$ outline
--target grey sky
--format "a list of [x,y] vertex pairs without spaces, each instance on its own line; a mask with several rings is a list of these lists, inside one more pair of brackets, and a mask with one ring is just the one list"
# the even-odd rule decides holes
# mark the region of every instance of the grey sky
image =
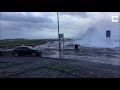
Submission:
[[[56,12],[2,12],[0,23],[1,23],[1,38],[4,39],[22,38],[35,39],[52,38],[57,38],[57,19]],[[81,38],[88,29],[89,31],[89,28],[93,28],[97,31],[100,31],[108,29],[112,29],[113,33],[114,32],[113,36],[118,36],[118,23],[112,23],[111,20],[111,16],[114,15],[118,15],[118,12],[59,12],[60,24],[60,33],[64,33],[66,38]]]

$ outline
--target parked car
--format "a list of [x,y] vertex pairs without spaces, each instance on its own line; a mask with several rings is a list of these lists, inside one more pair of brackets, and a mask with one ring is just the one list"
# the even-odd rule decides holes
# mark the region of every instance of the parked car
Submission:
[[42,55],[41,51],[34,48],[30,46],[20,46],[16,48],[15,48],[12,53],[14,56],[25,55],[29,55],[38,56],[42,56]]
[[3,49],[0,49],[0,56],[2,56],[4,54]]

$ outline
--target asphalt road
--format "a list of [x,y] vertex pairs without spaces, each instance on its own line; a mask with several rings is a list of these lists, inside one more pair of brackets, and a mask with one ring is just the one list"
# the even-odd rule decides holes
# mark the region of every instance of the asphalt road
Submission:
[[5,55],[6,56],[0,56],[0,78],[120,78],[120,66],[111,65],[107,64],[104,64],[96,62],[90,62],[83,59],[87,59],[85,58],[80,58],[83,60],[67,59],[60,59],[40,57],[26,56],[14,57],[10,52],[6,52]]

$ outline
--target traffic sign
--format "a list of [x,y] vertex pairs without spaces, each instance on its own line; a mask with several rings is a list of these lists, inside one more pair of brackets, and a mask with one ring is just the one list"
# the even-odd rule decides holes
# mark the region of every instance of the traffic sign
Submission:
[[59,34],[59,38],[63,38],[65,36],[63,34]]
[[111,34],[110,30],[107,30],[106,33],[106,37],[110,37],[111,35]]

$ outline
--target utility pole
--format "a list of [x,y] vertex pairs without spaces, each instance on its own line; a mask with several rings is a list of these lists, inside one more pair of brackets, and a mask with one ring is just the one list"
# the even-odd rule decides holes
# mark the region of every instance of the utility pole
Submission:
[[119,50],[120,48],[120,11],[119,13],[118,19],[119,27],[118,25],[119,31]]
[[60,43],[60,39],[59,34],[60,34],[59,29],[59,13],[57,11],[57,15],[58,27],[58,34],[59,46],[59,51],[61,51]]
[[1,11],[0,13],[0,41],[1,39]]
[[61,46],[59,34],[60,34],[59,29],[59,13],[57,11],[57,15],[58,27],[58,34],[59,46],[59,56],[60,58],[61,50]]

